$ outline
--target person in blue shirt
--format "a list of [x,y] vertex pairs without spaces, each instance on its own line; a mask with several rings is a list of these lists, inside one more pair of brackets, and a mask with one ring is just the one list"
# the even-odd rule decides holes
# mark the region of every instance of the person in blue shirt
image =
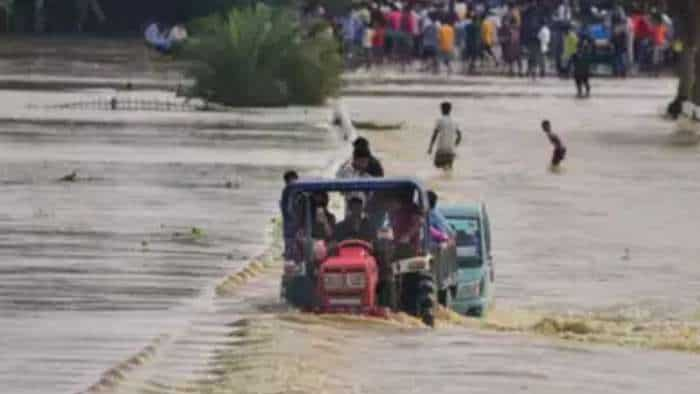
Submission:
[[433,190],[429,190],[427,193],[430,207],[429,216],[430,225],[440,231],[447,235],[449,238],[454,239],[456,234],[453,228],[449,224],[447,220],[441,212],[436,208],[438,200],[438,196]]

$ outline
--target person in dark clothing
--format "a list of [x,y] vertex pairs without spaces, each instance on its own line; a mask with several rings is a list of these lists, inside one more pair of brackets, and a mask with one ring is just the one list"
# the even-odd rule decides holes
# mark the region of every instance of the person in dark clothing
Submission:
[[626,68],[626,60],[628,48],[628,40],[626,20],[616,16],[614,20],[612,43],[614,50],[615,61],[614,74],[618,77],[626,77],[627,72]]
[[553,133],[551,129],[551,124],[549,120],[544,120],[542,123],[542,128],[544,132],[547,136],[552,145],[553,145],[554,149],[551,161],[551,165],[553,169],[558,167],[565,158],[567,151],[560,138],[557,134]]
[[285,172],[283,178],[286,186],[292,183],[297,181],[299,178],[299,176],[297,172],[293,170],[292,170]]
[[464,25],[461,33],[463,37],[464,43],[462,56],[464,64],[464,73],[474,73],[476,70],[476,62],[479,56],[479,51],[481,39],[480,38],[480,28],[475,18],[472,15],[469,22]]
[[[293,251],[296,234],[298,227],[296,219],[294,214],[290,214],[287,207],[283,206],[282,200],[280,200],[280,207],[282,215],[283,223],[284,250],[283,257],[290,260],[293,255]],[[297,181],[299,177],[298,172],[291,170],[284,173],[284,182],[286,186]]]
[[368,242],[372,242],[374,238],[374,228],[368,219],[364,216],[363,212],[364,204],[362,199],[358,197],[350,197],[348,204],[348,214],[346,219],[336,225],[334,237],[336,241],[340,242],[348,240],[362,240]]
[[383,177],[385,172],[381,163],[371,152],[369,143],[367,139],[363,137],[358,137],[353,143],[354,148],[367,149],[370,153],[369,162],[366,170],[367,174],[373,177]]
[[[590,57],[584,47],[580,47],[574,55],[572,56],[571,61],[573,65],[574,75],[577,91],[577,97],[581,98],[584,97],[590,97],[590,81],[589,83],[590,75]],[[585,96],[584,93],[584,88],[585,90]]]
[[538,56],[541,50],[540,42],[537,36],[540,28],[539,21],[539,10],[534,2],[528,2],[522,9],[521,16],[520,35],[521,43],[526,52],[527,76],[534,78],[536,78],[537,74]]

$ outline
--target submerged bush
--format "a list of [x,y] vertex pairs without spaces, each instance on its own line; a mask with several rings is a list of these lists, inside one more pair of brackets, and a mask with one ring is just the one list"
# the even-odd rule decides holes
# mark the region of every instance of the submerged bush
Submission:
[[250,8],[234,9],[223,16],[217,14],[197,20],[190,26],[195,38],[186,46],[183,56],[193,64],[189,71],[195,82],[194,95],[231,106],[279,106],[291,104],[314,105],[322,104],[328,96],[333,95],[339,89],[342,64],[336,42],[325,34],[304,36],[294,16],[289,10],[264,6]]

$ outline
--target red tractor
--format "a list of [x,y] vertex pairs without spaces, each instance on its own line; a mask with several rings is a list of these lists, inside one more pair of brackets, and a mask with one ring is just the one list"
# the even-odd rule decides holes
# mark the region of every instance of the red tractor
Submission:
[[319,266],[318,275],[322,280],[317,281],[316,294],[318,298],[318,310],[325,312],[356,312],[372,314],[377,313],[376,291],[379,279],[377,262],[373,255],[373,248],[371,244],[360,240],[349,240],[340,243],[337,247],[337,253],[326,258]]
[[[282,296],[291,304],[304,310],[322,313],[356,313],[378,315],[387,310],[403,311],[421,318],[428,326],[434,323],[434,307],[438,299],[447,305],[456,290],[457,269],[455,244],[451,243],[436,244],[431,241],[427,196],[421,184],[413,179],[384,179],[326,180],[300,181],[287,186],[283,194],[282,206],[286,220],[293,220],[298,227],[298,236],[286,263],[282,283]],[[360,193],[367,198],[365,220],[371,224],[371,240],[348,239],[342,240],[327,239],[314,228],[314,197],[320,193],[338,193],[344,196]],[[402,225],[398,212],[410,212],[410,222],[415,224],[411,237],[399,235],[407,225]]]

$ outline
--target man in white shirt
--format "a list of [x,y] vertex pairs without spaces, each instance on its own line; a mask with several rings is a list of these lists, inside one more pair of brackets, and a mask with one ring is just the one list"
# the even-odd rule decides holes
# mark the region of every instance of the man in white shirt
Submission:
[[433,148],[437,140],[437,148],[434,160],[434,164],[437,168],[450,171],[453,167],[453,163],[456,155],[455,148],[460,145],[462,139],[462,135],[457,125],[451,117],[452,106],[450,102],[444,102],[440,105],[442,116],[438,120],[429,145],[428,154],[432,154]]
[[540,50],[539,63],[540,73],[541,77],[544,77],[546,72],[547,59],[551,40],[551,32],[545,21],[543,22],[541,27],[538,33],[538,39],[540,43]]
[[371,153],[367,147],[361,146],[363,147],[354,147],[352,159],[347,161],[340,167],[336,173],[336,178],[340,179],[359,178],[371,177],[367,170],[368,169],[371,156]]
[[[368,178],[372,177],[368,172],[368,170],[372,156],[368,146],[360,145],[354,147],[352,159],[343,164],[336,173],[336,179],[349,179]],[[369,201],[369,194],[364,192],[348,192],[350,193],[343,193],[346,201],[346,207],[350,207],[350,201],[354,198],[360,198],[364,201]]]

